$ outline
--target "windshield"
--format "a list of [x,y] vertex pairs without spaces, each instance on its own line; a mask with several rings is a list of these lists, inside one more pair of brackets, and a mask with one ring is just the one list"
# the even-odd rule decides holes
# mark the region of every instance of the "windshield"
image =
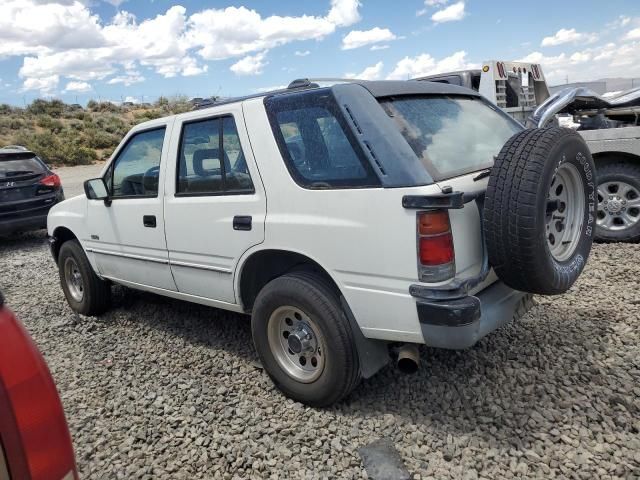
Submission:
[[419,97],[412,96],[383,99],[381,105],[395,122],[403,136],[429,173],[437,181],[468,173],[492,166],[494,157],[511,136],[522,129],[520,125],[505,114],[496,110],[480,99],[464,97],[449,97],[441,96]]
[[35,157],[30,158],[10,159],[4,159],[0,158],[0,178],[9,178],[26,175],[39,174],[43,173],[45,170],[41,162]]

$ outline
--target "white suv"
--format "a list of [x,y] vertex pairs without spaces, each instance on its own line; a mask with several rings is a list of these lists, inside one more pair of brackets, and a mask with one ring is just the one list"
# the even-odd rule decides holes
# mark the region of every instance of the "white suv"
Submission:
[[593,161],[580,136],[565,129],[527,130],[472,91],[455,86],[425,82],[346,82],[323,88],[309,81],[296,81],[287,89],[218,103],[191,112],[146,122],[129,131],[99,178],[85,182],[85,195],[69,199],[53,208],[47,219],[52,251],[59,268],[62,287],[72,310],[90,316],[108,309],[111,283],[251,315],[253,340],[266,371],[285,394],[308,405],[325,406],[346,396],[362,377],[370,377],[396,355],[407,370],[417,366],[417,344],[458,349],[474,345],[480,338],[525,311],[532,293],[555,294],[568,290],[582,270],[590,250],[594,216]]

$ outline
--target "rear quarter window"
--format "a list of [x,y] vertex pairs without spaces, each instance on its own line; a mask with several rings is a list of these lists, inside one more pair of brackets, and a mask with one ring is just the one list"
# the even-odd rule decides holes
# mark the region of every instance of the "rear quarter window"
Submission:
[[331,94],[324,90],[266,98],[265,104],[275,138],[289,171],[296,182],[306,188],[351,188],[380,186],[380,182],[353,136]]

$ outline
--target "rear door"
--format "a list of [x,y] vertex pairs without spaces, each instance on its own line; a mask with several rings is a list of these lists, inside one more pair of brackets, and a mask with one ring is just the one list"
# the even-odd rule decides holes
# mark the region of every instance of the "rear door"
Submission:
[[169,267],[164,228],[163,182],[165,171],[168,141],[173,120],[133,133],[119,150],[104,176],[111,196],[111,203],[100,200],[88,200],[88,232],[90,237],[86,242],[86,250],[94,253],[98,269],[103,276],[140,285],[172,290],[176,289]]
[[214,113],[203,111],[195,112],[176,122],[172,139],[172,164],[169,171],[165,201],[166,237],[173,277],[180,292],[228,303],[236,303],[233,281],[235,267],[241,255],[248,249],[264,240],[264,224],[266,212],[266,198],[250,145],[243,118],[242,107],[240,103],[222,107]]

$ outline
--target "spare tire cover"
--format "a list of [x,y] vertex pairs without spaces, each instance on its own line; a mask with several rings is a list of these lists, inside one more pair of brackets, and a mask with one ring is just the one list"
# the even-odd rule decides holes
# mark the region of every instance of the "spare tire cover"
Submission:
[[503,282],[516,290],[549,295],[564,293],[572,286],[584,268],[590,251],[595,230],[597,200],[595,170],[593,159],[585,142],[577,132],[564,128],[552,128],[523,130],[510,138],[497,156],[489,178],[483,214],[483,225],[490,264]]

